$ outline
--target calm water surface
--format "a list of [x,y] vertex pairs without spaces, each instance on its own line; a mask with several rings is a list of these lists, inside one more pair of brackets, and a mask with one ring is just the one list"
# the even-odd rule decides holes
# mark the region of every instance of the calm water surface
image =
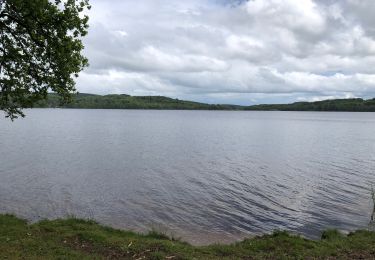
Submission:
[[143,231],[153,228],[169,232],[194,244],[202,244],[216,242],[230,242],[247,236],[271,231],[275,229],[288,229],[312,238],[317,237],[321,229],[334,227],[347,231],[358,228],[366,228],[371,214],[370,184],[375,182],[375,113],[257,112],[98,110],[41,110],[27,110],[27,118],[12,122],[0,118],[0,212],[10,212],[33,221],[74,215],[79,217],[92,218],[115,227]]

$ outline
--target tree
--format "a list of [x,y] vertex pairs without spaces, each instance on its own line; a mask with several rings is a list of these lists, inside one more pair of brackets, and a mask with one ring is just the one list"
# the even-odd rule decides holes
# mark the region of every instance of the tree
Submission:
[[0,110],[5,111],[7,117],[13,119],[24,115],[21,109],[31,107],[37,102],[46,98],[49,91],[57,93],[63,102],[69,101],[72,93],[76,92],[74,79],[83,68],[88,65],[88,61],[81,53],[84,47],[81,38],[87,34],[88,26],[88,16],[83,13],[90,8],[88,0],[0,0]]

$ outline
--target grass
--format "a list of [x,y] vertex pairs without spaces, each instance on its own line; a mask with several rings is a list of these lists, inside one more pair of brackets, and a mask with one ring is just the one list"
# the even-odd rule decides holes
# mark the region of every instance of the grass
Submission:
[[253,238],[229,245],[215,245],[198,247],[179,241],[170,239],[165,235],[154,231],[147,235],[142,235],[131,232],[118,230],[100,225],[93,221],[72,218],[61,220],[43,221],[33,224],[29,224],[25,221],[10,215],[0,215],[0,259],[144,259],[274,259],[375,259],[375,233],[368,231],[357,231],[346,236],[335,230],[328,230],[322,233],[322,240],[316,241],[311,240],[279,231],[272,234]]

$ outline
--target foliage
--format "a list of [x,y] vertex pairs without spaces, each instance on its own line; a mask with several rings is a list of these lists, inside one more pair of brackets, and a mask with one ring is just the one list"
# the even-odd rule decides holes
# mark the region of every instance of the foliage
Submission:
[[341,239],[343,236],[344,235],[337,230],[335,229],[328,229],[330,230],[326,230],[322,233],[321,238],[324,240],[330,240]]
[[100,109],[178,109],[201,110],[249,110],[270,111],[274,110],[283,111],[340,111],[363,112],[375,112],[375,99],[364,100],[362,99],[343,99],[329,100],[314,102],[298,102],[290,104],[279,104],[263,105],[245,106],[222,104],[209,104],[187,101],[160,96],[131,96],[123,94],[121,95],[107,95],[103,96],[90,94],[78,94],[73,97],[70,103],[61,105],[57,94],[49,94],[48,99],[36,104],[35,107],[46,108],[58,108],[56,107],[71,108]]
[[214,105],[169,98],[161,96],[140,96],[118,95],[106,95],[104,96],[88,94],[81,94],[75,95],[70,103],[61,106],[58,99],[57,95],[53,94],[50,94],[47,100],[42,102],[38,103],[37,107],[53,107],[76,108],[99,109],[177,109],[192,110],[196,109],[207,110],[233,110],[240,109],[240,106],[232,105]]
[[0,215],[0,259],[7,259],[175,259],[305,259],[375,259],[375,233],[367,231],[357,231],[346,236],[334,231],[325,232],[326,239],[316,241],[279,231],[273,234],[249,239],[229,245],[192,246],[186,243],[167,239],[163,236],[151,235],[143,235],[102,226],[92,221],[73,219],[45,221],[30,225],[24,221],[9,215]]
[[298,102],[290,104],[282,104],[262,105],[258,105],[247,107],[246,110],[269,110],[292,111],[336,111],[359,112],[375,112],[375,99],[364,100],[359,98],[354,99],[342,99],[328,100],[313,102]]
[[371,194],[373,206],[373,208],[370,221],[369,225],[369,229],[373,231],[375,231],[375,191],[373,186],[371,186]]
[[34,0],[30,1],[20,0],[0,0],[0,110],[4,110],[8,116],[12,119],[23,115],[22,108],[33,106],[35,102],[46,98],[48,91],[54,91],[65,101],[69,100],[70,94],[76,90],[73,76],[77,77],[79,72],[88,64],[87,59],[80,54],[84,47],[80,39],[87,34],[88,24],[88,17],[82,13],[89,7],[88,0]]

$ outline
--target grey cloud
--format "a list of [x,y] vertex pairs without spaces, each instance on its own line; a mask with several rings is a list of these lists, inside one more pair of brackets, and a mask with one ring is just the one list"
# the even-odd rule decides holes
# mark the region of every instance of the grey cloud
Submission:
[[79,91],[97,93],[117,93],[169,95],[175,97],[188,97],[193,99],[225,102],[225,96],[230,100],[242,100],[245,92],[251,98],[263,93],[272,100],[283,100],[356,95],[368,96],[375,92],[375,41],[374,22],[375,2],[371,0],[328,0],[251,0],[247,1],[207,0],[168,1],[164,0],[92,0],[91,23],[89,36],[85,39],[86,53],[91,65],[81,76],[78,82]]

